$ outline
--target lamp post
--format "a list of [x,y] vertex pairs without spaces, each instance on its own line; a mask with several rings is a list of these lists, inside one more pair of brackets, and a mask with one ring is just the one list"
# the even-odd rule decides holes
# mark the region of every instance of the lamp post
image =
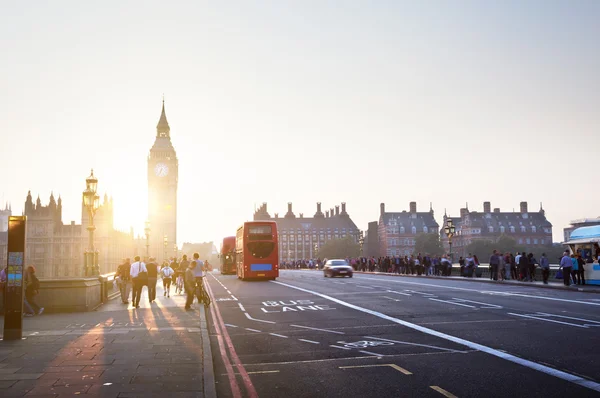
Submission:
[[451,218],[447,218],[446,225],[444,229],[445,232],[448,238],[449,248],[449,254],[450,260],[452,263],[452,239],[455,233],[455,227]]
[[359,236],[360,252],[360,256],[363,257],[363,252],[364,238],[364,234],[362,230],[359,231]]
[[88,249],[84,253],[84,272],[85,276],[97,275],[99,274],[98,255],[94,246],[94,232],[96,228],[94,224],[94,217],[99,207],[99,195],[97,195],[97,187],[98,179],[94,176],[92,168],[90,176],[86,180],[86,188],[83,192],[83,202],[84,206],[87,210],[89,218],[89,221],[87,229],[89,233]]
[[168,260],[167,256],[168,238],[166,234],[165,234],[163,238],[164,250],[164,256],[163,261],[167,261]]
[[316,258],[317,256],[318,248],[318,244],[316,243],[314,243],[313,250],[313,257]]
[[146,258],[149,258],[149,249],[150,245],[149,241],[151,229],[150,226],[150,221],[147,220],[145,223],[145,227],[144,229],[146,240]]
[[178,247],[176,243],[173,246],[174,253],[175,255],[175,259],[179,258],[178,257]]

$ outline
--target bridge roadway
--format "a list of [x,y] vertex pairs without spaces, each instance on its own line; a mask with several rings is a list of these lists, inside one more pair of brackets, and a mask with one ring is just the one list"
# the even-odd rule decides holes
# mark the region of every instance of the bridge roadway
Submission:
[[210,275],[207,279],[215,304],[209,317],[209,332],[215,360],[215,376],[218,396],[303,397],[404,397],[504,397],[508,396],[577,397],[600,396],[600,295],[595,294],[520,286],[432,279],[355,274],[353,278],[324,278],[321,271],[284,271],[276,281],[241,282],[236,276]]

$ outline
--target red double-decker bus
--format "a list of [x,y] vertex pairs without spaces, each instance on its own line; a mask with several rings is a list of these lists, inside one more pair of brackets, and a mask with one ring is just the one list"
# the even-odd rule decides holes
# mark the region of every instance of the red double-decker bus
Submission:
[[222,244],[220,255],[220,271],[222,275],[229,274],[236,274],[235,250],[235,246],[236,236],[224,237]]
[[245,222],[242,226],[238,228],[236,235],[236,255],[237,277],[243,280],[250,279],[276,279],[279,275],[279,256],[277,228],[277,224],[272,221],[253,221],[251,222]]

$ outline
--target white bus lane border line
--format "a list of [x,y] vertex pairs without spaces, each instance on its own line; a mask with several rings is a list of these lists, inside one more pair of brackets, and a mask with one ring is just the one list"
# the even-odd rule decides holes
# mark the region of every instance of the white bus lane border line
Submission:
[[[600,327],[600,322],[598,321],[591,320],[580,318],[558,315],[538,312],[534,314],[525,314],[507,313],[510,315],[530,319],[565,325],[575,327],[588,329],[591,327]],[[573,320],[584,322],[590,322],[588,323],[578,324],[569,322],[552,319],[548,318],[557,318],[574,321]]]
[[[216,281],[222,286],[231,297],[231,299],[231,300],[238,301],[238,300],[226,286],[217,278],[211,273],[210,274],[213,278]],[[216,299],[216,301],[229,301],[230,299],[226,298],[218,298],[220,299]]]
[[[600,383],[577,376],[573,374],[546,366],[539,363],[515,356],[484,345],[440,332],[396,318],[346,302],[324,294],[277,281],[270,281],[274,283],[318,296],[349,308],[375,316],[404,326],[417,331],[459,344],[466,347],[483,352],[496,357],[549,375],[575,384],[595,391],[600,392]],[[595,303],[581,302],[587,304],[593,304]]]

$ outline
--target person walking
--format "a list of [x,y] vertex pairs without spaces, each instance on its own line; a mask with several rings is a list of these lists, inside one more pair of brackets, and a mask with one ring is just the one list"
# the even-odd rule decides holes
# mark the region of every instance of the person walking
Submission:
[[147,281],[148,272],[145,264],[141,260],[139,255],[134,257],[135,262],[131,265],[130,274],[132,280],[133,288],[132,307],[139,308],[139,304],[142,290],[143,286]]
[[491,256],[489,261],[490,269],[490,279],[497,281],[498,279],[498,272],[500,264],[500,258],[498,254],[497,250],[493,250],[493,252]]
[[585,270],[584,265],[585,267],[586,262],[580,253],[579,252],[577,256],[578,266],[577,276],[578,278],[578,284],[585,285]]
[[563,282],[565,286],[570,286],[571,282],[570,283],[571,275],[571,271],[573,263],[572,262],[568,252],[566,251],[565,251],[562,258],[561,259],[559,269],[562,269],[563,275]]
[[36,274],[35,266],[31,265],[27,267],[26,276],[26,282],[25,297],[28,304],[34,314],[40,315],[44,312],[44,308],[38,305],[36,297],[39,293],[40,284]]
[[120,291],[121,299],[123,304],[129,304],[129,296],[132,289],[130,271],[131,266],[129,257],[128,259],[123,259],[122,263],[117,267],[116,277],[118,281],[118,286]]
[[197,262],[193,260],[190,264],[184,275],[184,282],[185,290],[187,295],[186,297],[185,310],[193,310],[192,304],[193,304],[195,295],[196,285],[195,272],[194,268],[197,266]]
[[156,287],[158,276],[159,268],[158,270],[158,265],[153,257],[149,257],[149,261],[146,265],[148,276],[148,297],[150,303],[154,302],[156,298]]
[[162,268],[161,272],[163,283],[164,292],[164,296],[171,298],[170,297],[170,289],[172,281],[172,278],[175,272],[174,271],[168,263]]
[[542,253],[542,255],[540,258],[539,263],[540,269],[541,267],[543,282],[544,284],[548,284],[548,280],[550,272],[549,261],[545,253]]

